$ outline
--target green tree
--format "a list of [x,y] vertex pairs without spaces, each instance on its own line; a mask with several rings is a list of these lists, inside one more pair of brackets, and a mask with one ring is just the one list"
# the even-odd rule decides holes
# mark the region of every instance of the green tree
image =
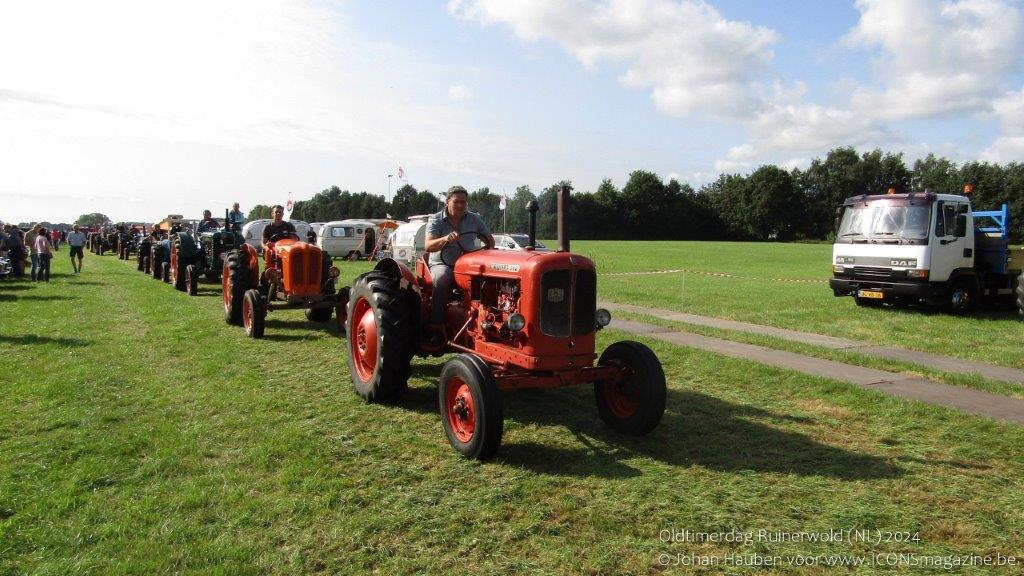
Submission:
[[262,219],[269,219],[271,216],[271,207],[266,205],[258,204],[251,209],[246,218],[247,221]]
[[107,216],[101,213],[91,213],[79,216],[75,223],[76,225],[83,226],[103,226],[109,224],[111,221]]

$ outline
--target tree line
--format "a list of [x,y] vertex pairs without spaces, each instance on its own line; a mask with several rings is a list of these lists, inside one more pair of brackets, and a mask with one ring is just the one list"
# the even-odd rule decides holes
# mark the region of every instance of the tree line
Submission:
[[[931,154],[908,167],[901,154],[885,153],[877,149],[859,154],[852,146],[831,150],[824,159],[816,159],[805,169],[788,169],[766,164],[747,175],[725,174],[697,189],[673,178],[666,182],[652,171],[635,170],[620,190],[607,178],[593,191],[574,191],[569,229],[572,238],[595,239],[772,240],[826,240],[833,234],[835,211],[845,198],[862,194],[884,194],[890,187],[902,192],[929,190],[936,193],[961,194],[966,183],[975,186],[971,198],[975,210],[997,210],[1003,202],[1010,205],[1013,242],[1021,242],[1024,229],[1024,164],[1015,162],[1007,165],[971,161],[960,165]],[[441,208],[443,194],[419,189],[407,184],[399,189],[390,203],[382,196],[364,192],[352,193],[334,186],[294,205],[292,218],[314,223],[349,218],[393,218],[405,220],[410,216],[435,212]],[[480,214],[493,231],[526,232],[528,220],[526,204],[534,199],[539,202],[538,237],[553,238],[556,233],[556,193],[566,180],[535,192],[528,186],[519,186],[508,199],[504,216],[499,208],[501,196],[484,187],[469,194],[470,209]],[[270,206],[256,205],[247,218],[270,218]]]

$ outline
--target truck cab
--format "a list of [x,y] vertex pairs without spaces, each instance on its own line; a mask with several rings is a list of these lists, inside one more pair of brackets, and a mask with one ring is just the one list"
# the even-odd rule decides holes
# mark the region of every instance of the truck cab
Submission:
[[1010,249],[1008,243],[1008,211],[1005,205],[1001,211],[974,212],[968,196],[924,192],[897,194],[891,192],[884,195],[864,195],[848,198],[838,212],[836,240],[833,249],[833,277],[829,284],[836,296],[853,296],[859,306],[877,306],[883,303],[923,303],[948,306],[956,311],[966,311],[974,308],[983,298],[994,299],[1013,294],[1020,273],[1021,253]]

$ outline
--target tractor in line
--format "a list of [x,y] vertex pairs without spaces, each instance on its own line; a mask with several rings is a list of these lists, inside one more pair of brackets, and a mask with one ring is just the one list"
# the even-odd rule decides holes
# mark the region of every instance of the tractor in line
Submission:
[[536,251],[536,202],[531,202],[529,244],[526,250],[464,249],[454,262],[454,281],[442,331],[427,324],[434,287],[426,260],[416,259],[415,273],[398,260],[382,259],[373,270],[357,277],[350,290],[339,291],[338,320],[349,342],[345,349],[355,391],[368,402],[396,402],[406,390],[413,358],[455,353],[443,366],[438,387],[438,410],[447,441],[462,456],[483,460],[497,453],[503,434],[503,395],[516,390],[557,388],[593,384],[598,415],[612,430],[642,436],[659,425],[666,405],[666,382],[662,366],[653,351],[637,341],[620,341],[611,345],[598,356],[595,352],[596,333],[610,322],[610,312],[596,307],[597,274],[592,260],[570,252],[565,223],[570,189],[565,185],[558,196],[558,251]]

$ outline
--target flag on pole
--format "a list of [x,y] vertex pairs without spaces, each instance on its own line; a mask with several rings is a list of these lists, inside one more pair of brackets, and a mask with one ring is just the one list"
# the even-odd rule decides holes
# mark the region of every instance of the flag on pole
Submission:
[[287,201],[285,205],[284,220],[290,220],[294,205],[293,201],[291,197],[291,193],[289,192]]
[[501,210],[505,210],[507,205],[506,201],[506,197],[502,194],[499,204],[499,209]]
[[399,166],[398,171],[398,177],[399,179],[404,181],[406,180],[405,176],[405,172],[403,168],[404,167]]

